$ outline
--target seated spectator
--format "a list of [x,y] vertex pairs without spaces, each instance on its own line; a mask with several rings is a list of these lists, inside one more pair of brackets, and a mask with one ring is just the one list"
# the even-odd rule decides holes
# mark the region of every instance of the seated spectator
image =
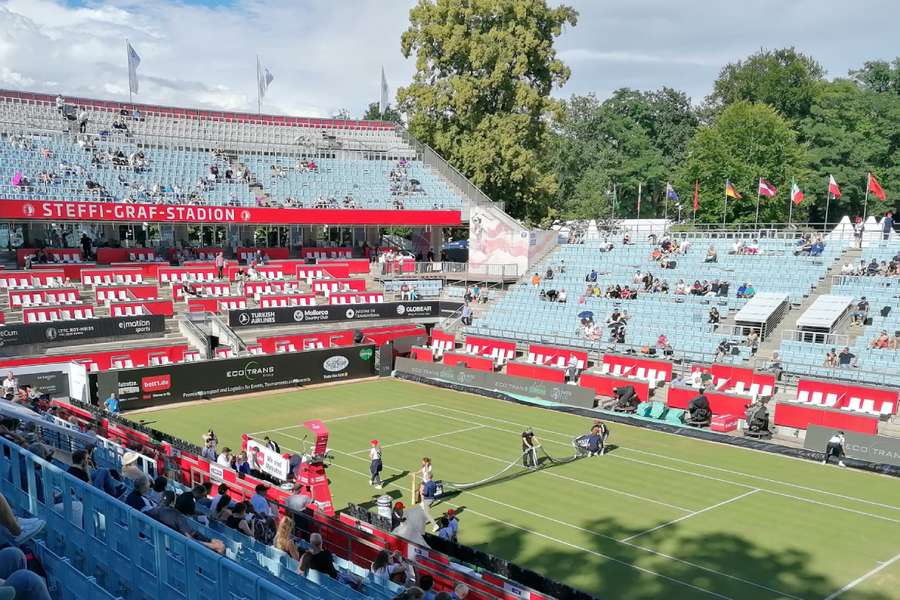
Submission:
[[252,530],[247,519],[247,502],[238,502],[231,507],[231,515],[226,517],[225,525],[250,537],[253,536]]
[[744,248],[745,248],[744,244],[742,240],[736,240],[732,246],[730,253],[731,254],[739,255],[744,253]]
[[838,358],[837,353],[835,348],[831,348],[826,354],[823,362],[823,366],[828,367],[838,367]]
[[720,314],[718,308],[714,306],[709,309],[709,316],[708,323],[716,325],[720,322]]
[[706,257],[704,260],[705,263],[717,263],[717,251],[714,245],[710,245],[707,251]]
[[[29,570],[25,553],[17,547],[8,547],[0,550],[0,598],[31,600],[51,600],[51,596],[47,587],[46,581],[38,574]],[[6,591],[11,591],[12,595],[6,594]]]
[[323,547],[323,540],[321,534],[317,533],[311,533],[309,541],[309,549],[303,554],[299,563],[299,572],[305,575],[310,570],[314,570],[335,579],[339,576],[334,564],[334,560],[331,552]]
[[695,295],[699,296],[704,294],[703,286],[699,280],[695,280],[692,286],[690,291],[691,295]]
[[852,353],[850,351],[849,347],[844,347],[838,355],[838,363],[839,367],[844,368],[848,368],[856,366],[855,361],[856,356]]
[[813,257],[821,256],[824,250],[825,246],[824,242],[822,240],[820,236],[812,245],[810,249],[809,255]]
[[658,338],[655,347],[660,352],[665,356],[670,356],[674,353],[673,349],[665,335],[661,334]]
[[188,518],[173,507],[175,500],[175,493],[168,489],[163,495],[161,504],[147,512],[148,516],[177,531],[186,537],[192,538],[212,550],[220,554],[224,554],[225,548],[224,544],[221,540],[208,538],[193,529]]
[[862,296],[860,300],[857,303],[854,310],[851,314],[851,325],[864,325],[867,318],[869,306],[866,296]]
[[273,546],[277,549],[289,555],[294,560],[300,560],[300,553],[293,538],[294,528],[294,519],[289,515],[285,515],[279,522],[276,531]]
[[559,293],[557,299],[558,303],[566,303],[567,301],[567,294],[565,289],[564,288],[559,291]]
[[146,512],[152,509],[156,506],[147,496],[151,488],[149,477],[145,476],[135,481],[133,489],[126,497],[126,504],[142,512]]
[[745,298],[746,296],[747,283],[742,283],[737,290],[737,298]]
[[0,494],[0,543],[7,545],[11,545],[20,546],[42,531],[46,525],[46,521],[35,518],[23,518],[17,517],[1,492]]
[[683,279],[679,279],[676,283],[674,293],[676,295],[686,295],[688,290],[687,291],[687,286]]
[[745,340],[745,344],[750,348],[751,352],[751,356],[755,355],[758,349],[759,343],[759,334],[755,331],[751,331],[747,336]]
[[125,452],[121,460],[123,477],[131,481],[135,481],[145,474],[137,465],[140,457],[136,452]]
[[207,497],[205,486],[201,484],[193,485],[191,490],[178,495],[174,507],[183,514],[188,517],[193,517],[200,514],[197,510],[197,504]]
[[886,330],[882,330],[878,336],[871,342],[871,348],[876,349],[886,349],[890,346],[891,341]]
[[723,338],[721,342],[717,345],[716,351],[713,362],[717,362],[721,360],[725,357],[731,355],[732,344],[727,338]]
[[101,468],[99,469],[94,469],[91,477],[93,486],[103,491],[109,495],[118,498],[122,496],[126,488],[121,479],[121,476],[118,471],[114,469]]
[[593,283],[597,281],[598,274],[596,270],[592,269],[590,273],[586,278],[586,281],[591,282]]
[[554,278],[554,273],[551,267],[548,267],[546,272],[544,276],[545,279],[549,280]]
[[536,287],[539,286],[541,282],[541,278],[539,274],[535,272],[532,276],[531,279],[531,284]]
[[90,455],[86,450],[80,449],[72,453],[72,465],[67,469],[67,473],[72,475],[84,482],[91,483],[90,470],[91,472],[92,463]]
[[253,513],[258,516],[267,517],[272,516],[272,510],[266,495],[267,495],[268,487],[264,484],[258,484],[255,489],[255,493],[250,500],[250,506]]
[[890,342],[889,348],[892,350],[896,350],[900,349],[900,330],[896,330],[894,335]]
[[232,453],[230,448],[226,447],[219,455],[216,460],[217,464],[222,466],[231,468],[234,460]]
[[232,514],[232,505],[230,496],[226,494],[224,495],[216,496],[213,501],[208,517],[210,521],[217,521],[225,523]]
[[164,476],[159,476],[154,479],[151,489],[148,491],[146,495],[148,499],[156,505],[161,503],[163,494],[167,488],[168,484],[168,479]]
[[235,464],[234,468],[242,475],[246,475],[250,474],[251,468],[246,452],[242,451],[242,452],[238,454],[235,460]]
[[546,292],[546,297],[548,301],[552,302],[556,302],[558,296],[558,292],[555,289],[551,289]]

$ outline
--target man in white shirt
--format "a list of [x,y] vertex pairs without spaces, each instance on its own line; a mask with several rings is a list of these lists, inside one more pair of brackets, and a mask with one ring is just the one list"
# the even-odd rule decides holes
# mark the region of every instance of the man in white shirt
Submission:
[[837,458],[839,467],[844,467],[845,465],[842,460],[844,453],[845,436],[843,431],[838,431],[830,438],[827,444],[823,464],[827,464],[832,456]]
[[292,490],[292,494],[285,499],[284,504],[287,508],[296,513],[301,513],[308,507],[315,506],[315,500],[309,495],[311,491],[309,487],[299,483],[295,483]]
[[13,372],[11,370],[7,376],[2,383],[3,391],[4,395],[8,397],[10,394],[14,396],[18,391],[19,386],[18,381]]
[[226,447],[218,456],[216,462],[222,466],[231,468],[233,459],[233,456],[230,448]]

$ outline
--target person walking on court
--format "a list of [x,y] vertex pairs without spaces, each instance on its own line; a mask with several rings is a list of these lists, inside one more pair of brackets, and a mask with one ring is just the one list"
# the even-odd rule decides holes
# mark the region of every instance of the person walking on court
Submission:
[[382,450],[377,439],[371,440],[370,457],[370,471],[371,475],[370,482],[376,489],[382,489],[382,481],[380,477],[380,474],[383,468],[382,457]]
[[522,456],[523,464],[526,468],[533,469],[537,467],[537,453],[536,451],[537,441],[531,428],[527,428],[522,434]]

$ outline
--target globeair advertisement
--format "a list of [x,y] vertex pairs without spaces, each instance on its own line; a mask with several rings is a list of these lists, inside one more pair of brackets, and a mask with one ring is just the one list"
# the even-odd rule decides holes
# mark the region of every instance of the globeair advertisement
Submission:
[[99,403],[111,393],[116,393],[123,411],[169,403],[208,399],[212,398],[367,377],[374,375],[374,345],[355,345],[346,347],[271,355],[262,355],[142,368],[119,370],[90,374],[92,397],[95,403]]

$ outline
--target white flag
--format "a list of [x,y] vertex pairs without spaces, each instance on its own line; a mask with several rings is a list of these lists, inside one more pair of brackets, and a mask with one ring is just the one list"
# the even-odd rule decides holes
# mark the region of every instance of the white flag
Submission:
[[388,106],[389,102],[389,90],[384,71],[382,66],[381,73],[381,91],[379,107],[379,111],[383,118],[385,112]]
[[128,67],[129,85],[129,89],[131,93],[137,94],[139,89],[137,73],[137,69],[141,62],[141,59],[129,42],[126,40]]
[[258,87],[259,99],[261,100],[265,97],[267,89],[273,80],[275,78],[268,69],[269,68],[262,67],[257,56],[257,69]]

